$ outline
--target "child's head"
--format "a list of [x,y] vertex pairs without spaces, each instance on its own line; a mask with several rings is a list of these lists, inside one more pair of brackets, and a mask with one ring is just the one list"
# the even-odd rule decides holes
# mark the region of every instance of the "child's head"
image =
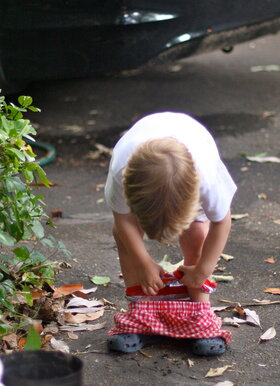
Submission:
[[195,217],[198,208],[199,196],[199,178],[195,168],[194,163],[190,154],[184,145],[175,139],[170,137],[150,140],[139,145],[132,154],[123,173],[123,182],[126,199],[132,213],[136,215],[139,221],[141,226],[149,238],[164,242],[170,241],[188,227]]

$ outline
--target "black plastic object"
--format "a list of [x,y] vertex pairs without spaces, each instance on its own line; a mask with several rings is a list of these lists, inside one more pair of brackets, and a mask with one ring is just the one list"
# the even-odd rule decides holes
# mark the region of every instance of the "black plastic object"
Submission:
[[29,351],[17,352],[9,355],[5,355],[0,357],[4,365],[4,376],[2,381],[5,386],[82,386],[82,374],[83,362],[78,358],[72,355],[58,352],[40,350],[34,351]]

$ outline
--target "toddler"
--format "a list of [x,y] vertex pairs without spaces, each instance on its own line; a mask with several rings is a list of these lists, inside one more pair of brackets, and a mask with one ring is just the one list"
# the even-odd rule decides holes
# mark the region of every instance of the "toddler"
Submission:
[[[113,213],[114,218],[113,235],[117,245],[121,268],[126,288],[140,285],[144,294],[151,299],[164,287],[163,276],[165,271],[152,259],[145,246],[143,240],[144,233],[151,239],[163,243],[172,243],[178,236],[184,259],[184,265],[179,268],[183,275],[180,282],[187,287],[190,301],[149,302],[143,301],[132,304],[126,322],[124,316],[115,318],[116,326],[111,332],[109,343],[111,349],[128,352],[136,351],[148,341],[149,336],[162,335],[177,337],[201,337],[205,339],[195,339],[196,354],[215,354],[224,351],[224,341],[230,341],[227,333],[220,330],[220,321],[210,312],[209,294],[202,290],[203,283],[210,278],[227,241],[231,225],[230,206],[237,187],[220,158],[215,142],[206,128],[185,113],[161,112],[144,117],[134,124],[117,143],[114,149],[105,188],[105,198]],[[146,318],[147,314],[152,314],[155,307],[157,315],[149,327]],[[194,319],[194,312],[198,319],[196,328],[190,328],[189,321]],[[176,329],[176,323],[185,318],[185,325]],[[206,318],[202,323],[199,317],[203,312]],[[160,323],[162,327],[152,328]],[[166,324],[172,324],[172,330]],[[159,306],[162,312],[159,317]]]

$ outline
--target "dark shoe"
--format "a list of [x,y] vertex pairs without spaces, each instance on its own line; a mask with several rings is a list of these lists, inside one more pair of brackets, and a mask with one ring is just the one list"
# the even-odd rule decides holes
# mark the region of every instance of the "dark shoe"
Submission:
[[150,344],[154,343],[158,340],[158,336],[152,336],[140,334],[132,333],[128,333],[130,334],[124,334],[112,335],[108,340],[108,346],[109,350],[114,351],[119,351],[127,353],[130,353],[138,351],[143,348],[146,344]]
[[222,355],[226,350],[226,345],[224,339],[217,337],[218,338],[213,338],[195,339],[192,344],[192,352],[196,355],[203,356],[207,356]]

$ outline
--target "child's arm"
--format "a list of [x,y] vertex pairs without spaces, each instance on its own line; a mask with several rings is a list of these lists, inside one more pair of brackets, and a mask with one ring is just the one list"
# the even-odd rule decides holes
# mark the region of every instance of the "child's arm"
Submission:
[[125,253],[120,255],[121,265],[124,266],[129,266],[129,269],[125,270],[130,272],[131,277],[125,277],[127,283],[137,281],[132,285],[141,285],[144,293],[148,295],[156,295],[159,290],[164,287],[164,284],[159,276],[165,272],[160,266],[153,261],[146,249],[143,240],[143,233],[135,216],[131,214],[121,214],[113,212],[115,223],[115,229],[125,249]]
[[195,266],[183,266],[179,267],[180,271],[184,272],[184,276],[181,282],[189,287],[198,288],[202,285],[205,280],[210,277],[213,272],[227,241],[231,226],[231,215],[229,211],[225,218],[219,222],[214,222],[210,223],[209,231],[204,243],[201,258]]

